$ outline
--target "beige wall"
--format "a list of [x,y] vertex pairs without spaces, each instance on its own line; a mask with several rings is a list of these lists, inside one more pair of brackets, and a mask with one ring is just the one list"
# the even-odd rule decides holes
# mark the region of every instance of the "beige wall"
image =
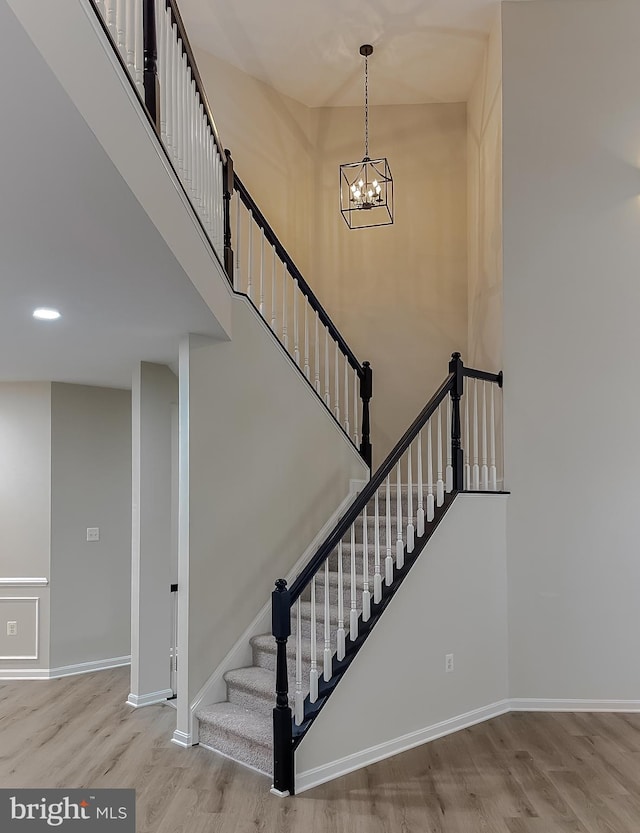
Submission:
[[[44,383],[1,383],[0,391],[0,578],[50,578],[51,432],[51,384]],[[31,654],[36,607],[34,602],[22,603],[17,609],[11,601],[0,602],[0,655],[9,656]],[[26,597],[39,599],[39,655],[37,660],[0,660],[0,678],[4,669],[45,669],[49,667],[49,587],[0,587],[0,598]],[[18,621],[18,636],[6,637],[6,620]]]
[[302,269],[303,274],[359,359],[371,361],[375,373],[372,430],[375,462],[380,462],[444,377],[451,351],[467,351],[467,165],[466,106],[462,104],[374,107],[371,111],[372,152],[387,154],[396,184],[396,220],[393,227],[349,232],[338,210],[338,165],[363,156],[363,112],[361,107],[309,109],[203,51],[197,53],[198,60],[223,141],[232,149],[238,173]]
[[[185,449],[182,445],[181,484],[187,475],[190,498],[188,514],[181,516],[180,595],[183,612],[188,591],[188,682],[179,677],[179,698],[188,692],[189,703],[268,600],[276,578],[286,575],[348,494],[350,479],[365,479],[366,468],[304,378],[283,351],[273,345],[273,334],[245,298],[234,298],[233,339],[229,344],[191,339],[186,366],[183,348],[180,369],[181,416],[185,409],[184,394],[188,391],[189,424],[188,439],[188,474],[184,471]],[[188,589],[184,571],[188,557]],[[183,673],[187,663],[180,663],[179,673]],[[181,620],[181,635],[187,632]]]
[[323,304],[360,360],[370,360],[374,371],[374,398],[372,404],[372,432],[375,467],[387,453],[445,377],[450,354],[455,350],[466,351],[467,332],[466,179],[466,109],[464,104],[374,107],[371,112],[372,154],[386,153],[395,183],[396,211],[394,226],[349,231],[338,210],[338,165],[362,158],[363,113],[361,108],[324,108],[314,111],[314,138],[317,162],[314,172],[315,218],[313,226],[313,285]]
[[503,306],[502,301],[502,61],[501,22],[498,18],[491,33],[486,49],[482,68],[469,99],[467,112],[468,122],[468,350],[465,360],[467,364],[495,372],[502,369]]
[[216,123],[225,147],[231,150],[237,172],[306,278],[310,264],[309,256],[311,212],[310,199],[310,178],[313,165],[314,149],[310,137],[310,109],[205,51],[196,49],[196,57]]
[[[374,635],[365,643],[296,753],[297,788],[304,789],[447,732],[505,710],[507,694],[507,587],[505,526],[506,497],[466,495],[459,496],[376,627]],[[454,654],[454,673],[445,673],[445,655]]]
[[[53,383],[51,387],[51,666],[55,668],[85,662],[126,656],[130,654],[131,565],[131,396],[129,391],[68,384]],[[86,542],[86,527],[99,527],[100,542]]]
[[635,440],[636,419],[640,411],[640,386],[637,379],[640,241],[640,199],[639,152],[640,4],[636,1],[539,0],[503,3],[504,228],[505,424],[510,496],[507,519],[509,574],[511,696],[592,701],[630,700],[637,709],[640,689],[640,666],[636,660],[640,617],[638,590],[640,586],[638,483],[640,448]]
[[132,565],[131,588],[132,625],[131,636],[131,684],[129,702],[136,706],[144,698],[154,700],[166,695],[171,686],[168,654],[172,636],[169,586],[176,579],[172,574],[177,553],[174,541],[177,514],[173,499],[176,491],[174,479],[177,475],[173,459],[173,410],[178,400],[178,381],[176,375],[165,365],[141,362],[134,373],[132,389],[132,528]]

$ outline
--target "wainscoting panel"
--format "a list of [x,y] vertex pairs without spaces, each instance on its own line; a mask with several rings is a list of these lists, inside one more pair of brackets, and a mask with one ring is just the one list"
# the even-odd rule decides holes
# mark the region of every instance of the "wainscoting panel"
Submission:
[[[0,660],[39,660],[39,597],[0,597]],[[15,623],[16,629],[16,635],[9,635],[10,623]]]

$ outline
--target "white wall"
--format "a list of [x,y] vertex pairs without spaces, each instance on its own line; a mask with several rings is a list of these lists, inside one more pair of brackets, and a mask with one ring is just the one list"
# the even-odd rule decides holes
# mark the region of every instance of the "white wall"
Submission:
[[175,558],[174,535],[173,407],[178,403],[178,377],[166,366],[141,361],[134,375],[132,390],[132,560],[131,593],[132,616],[131,645],[131,686],[129,701],[134,706],[157,702],[171,695],[169,660],[171,613],[169,592]]
[[640,10],[637,0],[562,0],[540,0],[532,3],[508,2],[503,5],[505,388],[506,455],[511,496],[508,511],[511,693],[512,697],[640,701],[640,665],[637,660],[640,625],[640,583],[638,485],[640,450],[635,435],[640,396],[636,370],[640,300],[640,97],[638,93]]
[[[348,493],[350,478],[365,479],[367,468],[288,356],[274,342],[274,335],[245,298],[234,299],[233,341],[222,344],[191,337],[186,362],[184,348],[180,367],[181,413],[181,485],[185,487],[185,452],[188,456],[189,514],[181,516],[181,544],[180,601],[183,611],[187,591],[189,598],[189,623],[181,621],[181,641],[188,625],[188,682],[179,677],[179,698],[188,691],[189,703],[270,597],[275,580],[288,572]],[[187,390],[189,415],[188,452],[184,444],[185,394]],[[188,590],[185,584],[185,549],[189,549]]]
[[[45,669],[49,667],[49,587],[2,585],[2,578],[50,578],[51,416],[51,384],[43,383],[1,383],[0,389],[0,656],[31,655],[33,644],[31,634],[35,619],[35,602],[23,603],[18,613],[9,599],[19,597],[39,598],[39,656],[37,660],[0,659],[0,677],[5,669]],[[6,620],[18,621],[18,637],[6,637]],[[28,634],[27,645],[22,638],[23,633]]]
[[468,142],[468,353],[463,358],[468,365],[496,372],[502,369],[503,316],[502,301],[502,63],[501,20],[498,16],[487,43],[482,68],[470,95],[467,106]]
[[[100,660],[125,657],[130,654],[131,566],[131,397],[129,391],[76,385],[52,383],[51,390],[51,666],[55,668]],[[86,527],[99,527],[100,542],[86,542]]]
[[[507,710],[507,624],[505,523],[507,500],[504,496],[459,496],[375,628],[298,749],[296,755],[297,789],[304,789],[457,728]],[[454,672],[445,674],[445,654],[454,653]]]

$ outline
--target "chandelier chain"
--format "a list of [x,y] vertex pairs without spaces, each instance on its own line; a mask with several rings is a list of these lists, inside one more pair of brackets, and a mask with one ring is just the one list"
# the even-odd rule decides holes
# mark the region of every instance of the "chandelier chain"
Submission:
[[369,159],[369,116],[368,93],[368,56],[365,56],[365,157]]

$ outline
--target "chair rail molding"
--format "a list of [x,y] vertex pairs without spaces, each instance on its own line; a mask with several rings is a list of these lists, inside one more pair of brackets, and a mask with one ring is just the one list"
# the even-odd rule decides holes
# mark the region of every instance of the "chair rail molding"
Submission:
[[44,577],[0,577],[0,587],[44,587],[49,585],[49,580]]

